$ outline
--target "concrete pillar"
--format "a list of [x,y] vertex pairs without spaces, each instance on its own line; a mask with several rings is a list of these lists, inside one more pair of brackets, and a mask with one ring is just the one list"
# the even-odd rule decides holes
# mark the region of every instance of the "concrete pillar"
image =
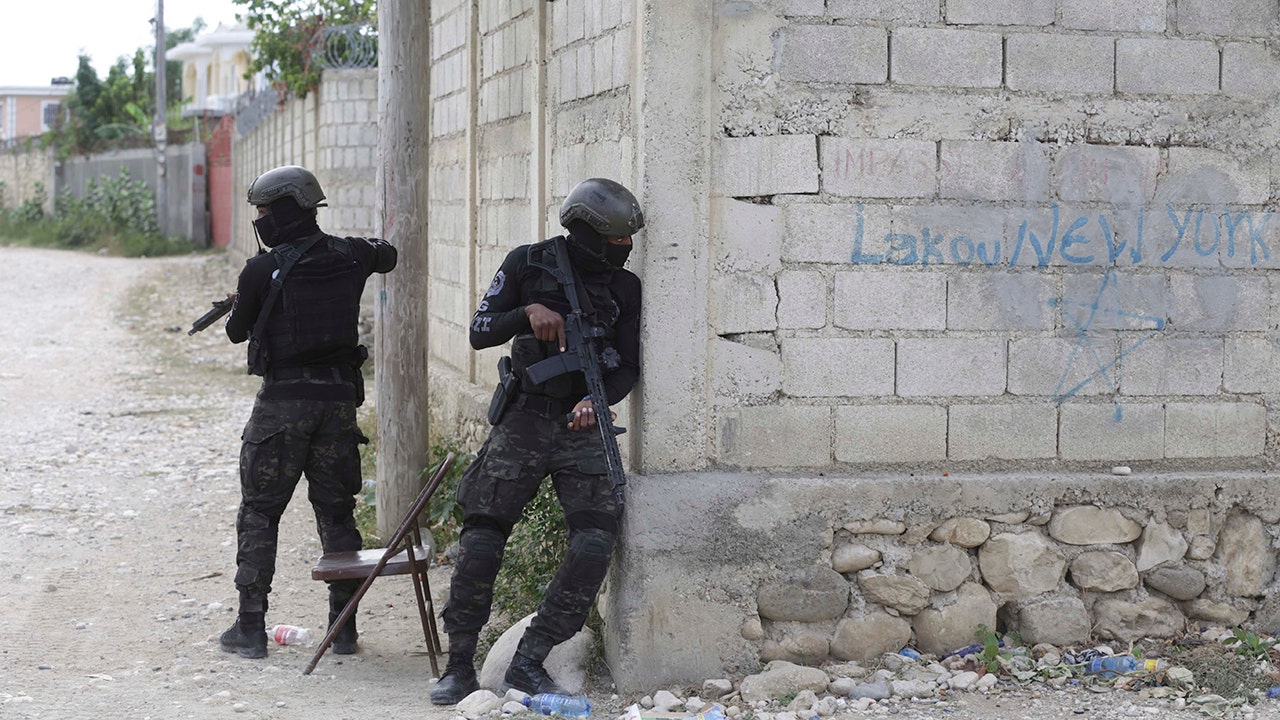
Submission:
[[378,197],[385,238],[399,249],[398,267],[390,274],[375,276],[375,382],[378,424],[377,511],[379,533],[385,537],[394,531],[423,484],[419,474],[429,461],[427,377],[427,185],[429,117],[429,3],[418,0],[383,0],[379,5],[379,85],[378,102],[379,132]]
[[706,31],[713,26],[713,3],[708,0],[674,3],[638,0],[635,13],[637,32],[634,108],[639,124],[638,163],[646,225],[636,246],[643,253],[644,307],[645,368],[638,417],[643,417],[643,431],[636,434],[636,469],[645,474],[697,469],[706,465],[708,425],[712,420],[706,374],[708,351],[707,299],[709,218],[710,118],[711,76],[712,46]]

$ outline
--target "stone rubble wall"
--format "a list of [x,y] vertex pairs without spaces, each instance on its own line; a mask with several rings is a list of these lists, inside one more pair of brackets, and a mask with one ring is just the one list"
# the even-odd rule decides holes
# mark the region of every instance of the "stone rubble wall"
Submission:
[[3,196],[0,200],[4,209],[14,210],[35,197],[37,182],[43,186],[46,197],[43,207],[46,213],[53,213],[56,190],[55,163],[52,149],[29,148],[18,145],[0,150],[0,181],[4,188]]
[[1024,642],[1070,646],[1175,636],[1189,625],[1248,626],[1261,633],[1280,630],[1276,549],[1280,516],[1269,477],[1261,474],[1139,476],[769,477],[747,484],[739,474],[703,474],[632,478],[623,540],[604,602],[614,677],[621,687],[645,687],[754,672],[773,659],[814,666],[829,661],[869,661],[907,646],[939,655],[973,643],[980,628],[1019,633]]

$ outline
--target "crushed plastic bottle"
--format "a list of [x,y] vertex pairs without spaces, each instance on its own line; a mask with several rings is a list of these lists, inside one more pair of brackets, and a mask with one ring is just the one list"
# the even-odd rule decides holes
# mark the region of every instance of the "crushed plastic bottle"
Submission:
[[899,655],[915,660],[919,660],[921,656],[919,652],[913,648],[909,647],[904,647],[899,651]]
[[1144,660],[1128,655],[1097,658],[1089,661],[1086,667],[1088,672],[1103,678],[1112,678],[1119,675],[1142,670],[1152,672],[1165,672],[1169,667],[1168,661],[1160,659],[1150,659]]
[[1275,699],[1280,698],[1280,685],[1271,687],[1267,692],[1265,696],[1269,699]]
[[573,718],[588,718],[593,704],[586,697],[560,695],[547,693],[541,693],[530,697],[525,697],[522,703],[534,711],[546,715],[556,715]]
[[314,637],[309,629],[290,625],[276,625],[271,629],[270,634],[271,638],[279,645],[287,646],[294,645],[300,645],[310,647],[314,642]]

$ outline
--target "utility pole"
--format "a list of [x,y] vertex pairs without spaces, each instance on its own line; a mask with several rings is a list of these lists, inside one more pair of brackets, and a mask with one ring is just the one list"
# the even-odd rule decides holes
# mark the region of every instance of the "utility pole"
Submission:
[[156,0],[155,29],[155,56],[154,60],[156,85],[155,94],[156,105],[152,136],[154,141],[157,161],[157,181],[155,195],[158,228],[161,234],[168,234],[167,209],[166,147],[167,141],[166,47],[164,19],[164,0]]
[[430,132],[430,2],[419,0],[383,0],[378,3],[379,145],[378,186],[384,237],[399,249],[397,268],[391,273],[376,276],[379,285],[375,310],[375,369],[378,427],[376,508],[379,532],[385,538],[396,528],[426,480],[418,474],[429,462],[427,382],[427,279],[428,136]]

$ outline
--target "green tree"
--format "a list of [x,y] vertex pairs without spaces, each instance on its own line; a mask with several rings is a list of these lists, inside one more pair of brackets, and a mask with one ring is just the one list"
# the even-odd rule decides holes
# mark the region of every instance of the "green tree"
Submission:
[[[68,120],[60,120],[48,138],[62,155],[95,152],[122,146],[134,146],[149,142],[149,129],[155,110],[154,46],[137,48],[131,57],[121,57],[108,69],[106,79],[100,78],[89,57],[81,54],[75,79],[76,87],[66,100]],[[171,61],[166,64],[166,80],[171,128],[184,122],[180,119],[182,70],[181,61]],[[189,28],[166,31],[166,48],[191,40],[206,26],[202,18],[197,18]]]
[[235,4],[245,6],[247,12],[244,17],[250,29],[256,31],[253,43],[254,57],[249,73],[263,72],[277,87],[301,99],[319,85],[322,69],[312,60],[316,48],[316,36],[324,27],[351,24],[376,22],[376,0],[234,0]]

